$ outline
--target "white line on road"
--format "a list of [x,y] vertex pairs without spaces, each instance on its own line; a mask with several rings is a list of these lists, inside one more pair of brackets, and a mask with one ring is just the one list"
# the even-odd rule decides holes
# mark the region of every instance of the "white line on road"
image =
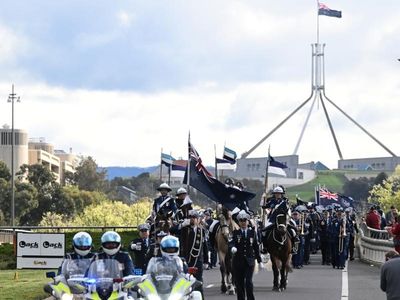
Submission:
[[348,298],[349,293],[348,288],[348,266],[346,265],[342,272],[342,285],[341,300],[348,300],[349,296]]
[[206,288],[210,288],[214,286],[214,284],[210,284],[206,286]]

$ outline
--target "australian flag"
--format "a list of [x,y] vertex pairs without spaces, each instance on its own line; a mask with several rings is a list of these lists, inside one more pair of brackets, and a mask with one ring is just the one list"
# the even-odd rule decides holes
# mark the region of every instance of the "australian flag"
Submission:
[[330,9],[329,7],[322,3],[317,3],[319,4],[319,8],[318,13],[319,15],[323,15],[327,16],[332,17],[342,18],[342,12],[340,11]]
[[[254,198],[256,194],[249,192],[240,190],[226,185],[215,178],[204,166],[198,153],[189,141],[189,153],[190,161],[189,165],[190,169],[189,176],[189,185],[193,187],[214,201],[221,204],[231,210],[240,204],[248,201]],[[187,183],[188,170],[185,172],[184,183]]]
[[339,205],[343,208],[345,209],[351,207],[353,207],[353,199],[350,197],[336,193],[332,192],[325,188],[319,188],[318,195],[319,193],[319,200],[318,204],[323,206],[325,207],[329,205]]

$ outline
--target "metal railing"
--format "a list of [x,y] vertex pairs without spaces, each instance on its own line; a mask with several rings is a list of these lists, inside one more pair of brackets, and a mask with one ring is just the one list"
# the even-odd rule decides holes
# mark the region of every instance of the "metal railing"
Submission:
[[90,230],[101,231],[113,230],[114,231],[137,230],[137,226],[16,226],[12,227],[6,226],[0,226],[0,244],[4,243],[8,243],[13,244],[14,240],[14,237],[17,232],[50,232],[59,233],[71,231],[86,231]]
[[382,264],[385,262],[385,254],[389,251],[394,249],[393,240],[388,232],[384,230],[378,230],[368,227],[365,223],[361,223],[359,227],[359,235],[358,244],[360,259],[369,263]]

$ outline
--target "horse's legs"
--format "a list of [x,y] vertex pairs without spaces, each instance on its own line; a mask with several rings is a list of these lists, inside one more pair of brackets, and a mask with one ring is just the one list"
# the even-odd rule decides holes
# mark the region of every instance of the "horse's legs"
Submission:
[[[221,280],[221,293],[225,293],[227,292],[227,288],[225,280],[225,276],[226,272],[225,264],[224,262],[220,260],[220,264]],[[222,257],[220,256],[219,256],[220,258]]]
[[276,259],[274,257],[272,260],[273,277],[273,290],[276,291],[280,291],[279,288],[279,271],[277,265]]
[[280,270],[280,285],[279,287],[281,291],[285,290],[286,289],[287,281],[286,263],[287,262],[282,262],[282,264]]

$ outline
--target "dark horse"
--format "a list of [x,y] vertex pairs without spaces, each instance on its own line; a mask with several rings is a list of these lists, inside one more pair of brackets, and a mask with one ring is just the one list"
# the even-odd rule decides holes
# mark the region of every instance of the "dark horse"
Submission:
[[217,251],[220,265],[221,279],[221,293],[235,294],[235,291],[233,283],[232,264],[232,256],[229,251],[228,241],[231,236],[233,231],[239,228],[237,224],[233,220],[230,212],[227,208],[222,208],[219,217],[219,226],[217,229],[215,236],[215,247]]
[[168,233],[173,224],[172,219],[173,211],[162,209],[160,209],[157,214],[151,229],[151,233],[154,234],[154,238],[156,241],[156,234],[161,231]]
[[[262,239],[263,247],[267,250],[270,255],[274,277],[273,282],[273,291],[282,291],[286,289],[288,272],[291,272],[291,268],[290,264],[291,260],[291,253],[292,243],[287,231],[288,215],[288,208],[286,203],[277,207],[275,212],[276,214],[276,221],[271,230],[267,231],[267,233]],[[279,280],[279,274],[280,276],[280,283]]]

